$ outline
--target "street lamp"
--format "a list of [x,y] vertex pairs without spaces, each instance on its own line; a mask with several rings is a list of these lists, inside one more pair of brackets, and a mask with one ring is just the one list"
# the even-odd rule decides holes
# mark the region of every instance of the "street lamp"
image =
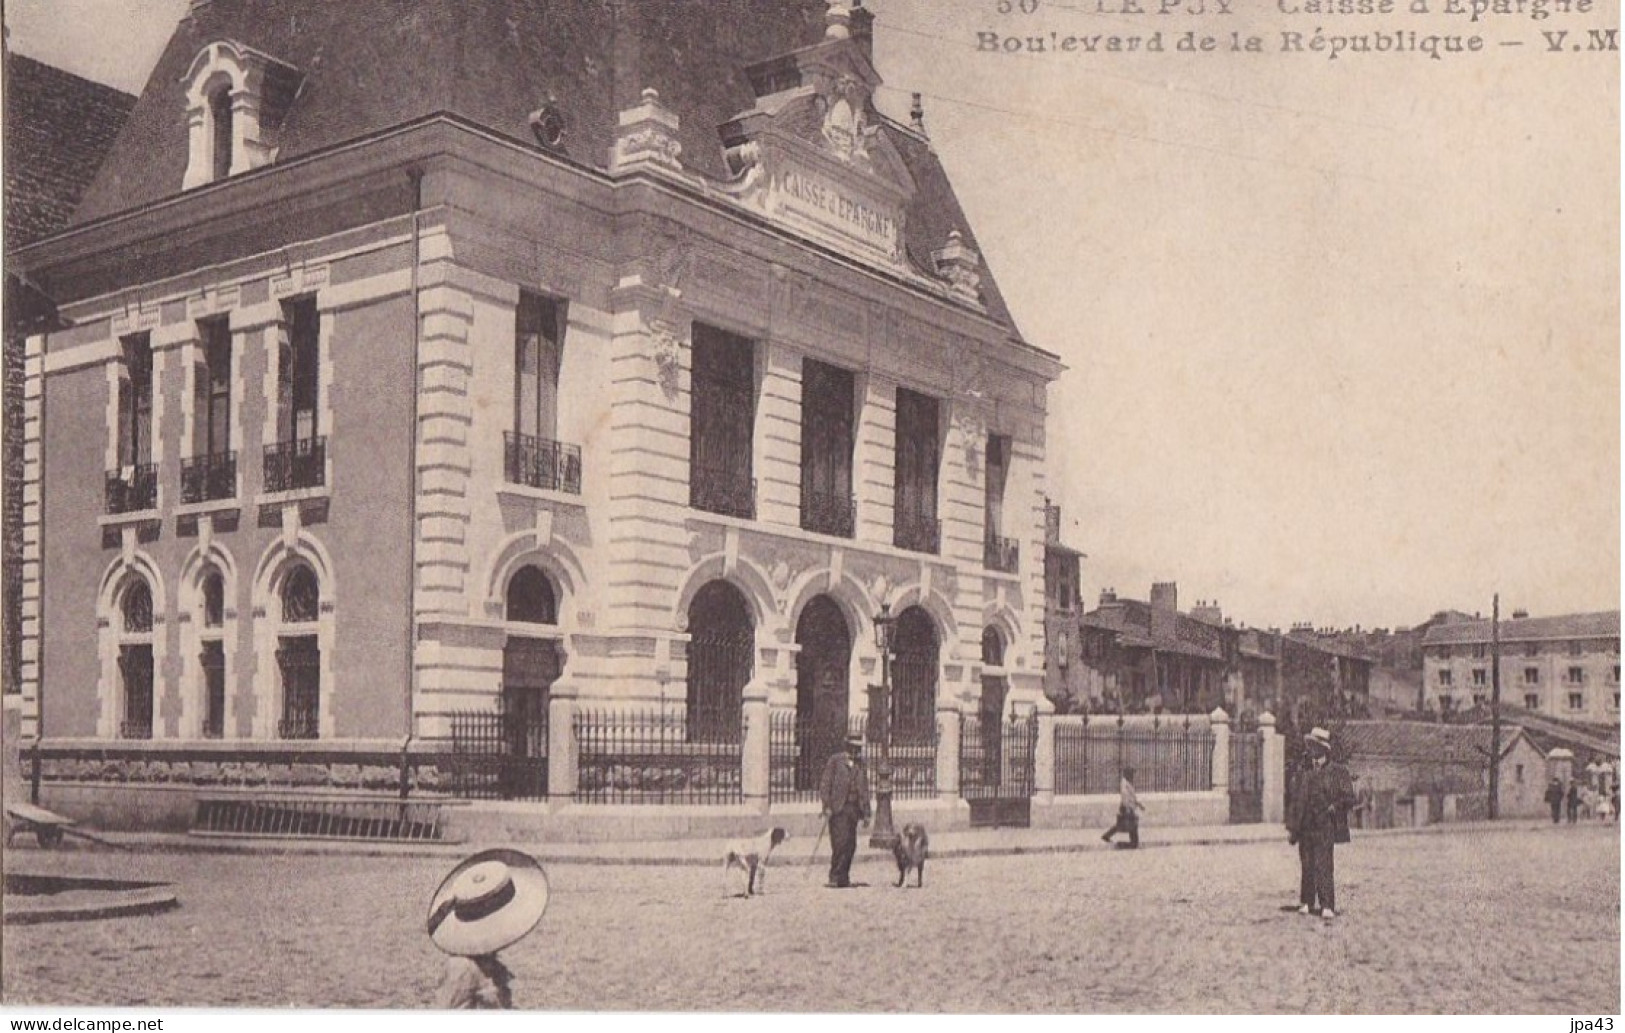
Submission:
[[876,811],[870,839],[870,847],[891,848],[897,841],[898,837],[893,824],[891,801],[892,793],[892,773],[889,753],[890,737],[890,674],[893,635],[897,618],[890,614],[889,604],[882,604],[881,611],[874,619],[876,645],[880,653],[881,685],[870,685],[870,722],[871,738],[879,744],[879,752],[876,773]]

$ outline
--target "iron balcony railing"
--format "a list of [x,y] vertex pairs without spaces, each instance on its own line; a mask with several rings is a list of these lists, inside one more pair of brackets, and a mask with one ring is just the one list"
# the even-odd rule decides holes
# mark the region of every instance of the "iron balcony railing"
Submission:
[[691,507],[702,511],[754,520],[756,481],[748,475],[748,469],[732,466],[713,466],[696,464],[691,469]]
[[581,494],[582,463],[580,446],[514,432],[504,432],[504,475],[507,482],[536,488]]
[[106,510],[110,514],[121,514],[155,509],[157,504],[157,465],[149,463],[125,467],[110,471],[106,474],[105,491]]
[[933,514],[898,511],[894,529],[894,544],[899,548],[916,552],[936,554],[940,552],[940,521]]
[[836,536],[849,538],[853,536],[855,527],[855,498],[850,494],[809,490],[804,490],[802,498],[801,526],[804,530]]
[[268,492],[284,491],[322,486],[325,482],[326,436],[314,436],[309,438],[291,440],[266,446],[264,456],[264,490]]
[[984,565],[986,569],[1007,573],[1016,573],[1019,566],[1019,541],[1010,538],[990,535],[984,541]]
[[150,740],[153,736],[153,724],[150,718],[145,720],[139,719],[121,721],[119,729],[119,738],[129,740]]
[[236,491],[237,456],[233,450],[183,460],[181,468],[181,494],[183,503],[194,503],[233,498]]
[[319,738],[318,723],[318,709],[314,703],[294,702],[285,707],[283,717],[278,723],[278,737],[287,740],[313,740]]

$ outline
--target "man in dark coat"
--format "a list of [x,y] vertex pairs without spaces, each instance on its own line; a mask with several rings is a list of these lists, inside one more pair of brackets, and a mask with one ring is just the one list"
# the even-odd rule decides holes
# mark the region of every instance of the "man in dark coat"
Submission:
[[823,817],[828,823],[832,851],[828,886],[841,889],[850,885],[850,868],[857,848],[857,832],[859,824],[867,825],[870,817],[870,791],[865,769],[860,759],[862,740],[854,735],[846,739],[844,750],[830,757],[823,770],[819,788]]
[[1543,798],[1549,805],[1552,823],[1556,825],[1560,822],[1565,793],[1560,779],[1555,776],[1551,778]]
[[1351,776],[1345,766],[1332,760],[1330,734],[1317,726],[1306,738],[1312,766],[1300,776],[1298,789],[1290,803],[1287,823],[1290,843],[1298,845],[1301,869],[1299,914],[1308,915],[1317,909],[1325,920],[1336,918],[1333,852],[1336,843],[1349,841],[1348,814],[1356,799]]

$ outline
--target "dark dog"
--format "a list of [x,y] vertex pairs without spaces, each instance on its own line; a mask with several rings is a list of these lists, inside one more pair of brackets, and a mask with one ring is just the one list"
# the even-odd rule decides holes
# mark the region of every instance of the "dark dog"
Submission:
[[929,849],[929,838],[924,827],[916,823],[907,823],[902,829],[898,841],[892,846],[899,873],[897,887],[903,887],[908,871],[912,868],[916,873],[916,887],[923,887],[923,872]]
[[725,877],[736,867],[747,873],[747,886],[744,896],[748,897],[765,890],[765,873],[767,862],[775,848],[787,838],[787,831],[781,827],[775,827],[751,839],[737,841],[730,844],[725,857],[724,867]]

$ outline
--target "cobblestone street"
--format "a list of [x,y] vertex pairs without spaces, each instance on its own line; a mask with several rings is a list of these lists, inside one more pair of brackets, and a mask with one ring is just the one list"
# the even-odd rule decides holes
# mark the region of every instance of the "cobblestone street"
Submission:
[[[1279,910],[1296,899],[1296,854],[1285,843],[940,860],[928,867],[925,889],[893,890],[889,863],[862,853],[854,875],[871,885],[843,892],[823,889],[821,868],[801,868],[810,844],[791,840],[761,899],[727,899],[720,868],[552,865],[553,903],[536,933],[503,955],[517,975],[516,1000],[524,1007],[551,1009],[806,1011],[1618,1013],[1619,1009],[1619,833],[1615,826],[1524,827],[1483,833],[1368,837],[1338,850],[1339,893],[1346,914],[1332,924]],[[119,855],[98,852],[61,855],[64,869],[168,877],[177,882],[182,908],[158,917],[6,928],[3,991],[8,1004],[410,1007],[429,1001],[444,963],[421,930],[427,898],[449,864],[439,860],[309,856]]]

